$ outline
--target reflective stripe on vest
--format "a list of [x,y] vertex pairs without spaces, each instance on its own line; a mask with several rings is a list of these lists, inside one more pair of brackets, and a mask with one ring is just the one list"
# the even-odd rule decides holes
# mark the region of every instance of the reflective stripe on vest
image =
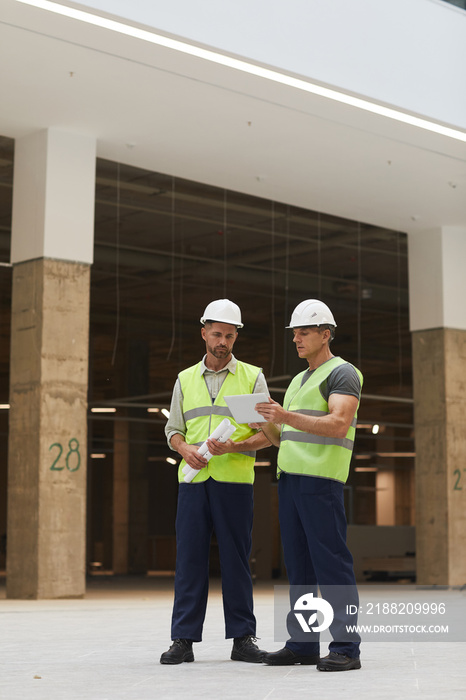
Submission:
[[[246,424],[236,424],[224,400],[223,396],[253,393],[261,368],[238,361],[235,373],[228,373],[213,404],[204,377],[201,373],[202,363],[182,371],[179,376],[183,399],[183,414],[187,431],[185,440],[189,444],[201,445],[226,416],[235,425],[235,432],[231,438],[235,441],[245,440],[256,433]],[[255,452],[241,452],[212,457],[206,467],[200,470],[192,483],[204,482],[210,476],[218,481],[242,483],[254,483],[254,474]],[[186,463],[183,459],[179,468],[179,482],[183,481],[182,469]]]
[[[319,436],[296,429],[288,425],[282,425],[280,446],[278,458],[278,475],[283,472],[328,478],[343,482],[347,480],[355,436],[357,412],[354,417],[345,437],[343,439]],[[347,363],[341,358],[335,357],[323,364],[315,370],[302,386],[302,381],[307,371],[301,373],[293,379],[285,395],[284,406],[287,410],[313,416],[323,416],[329,414],[328,404],[322,395],[320,387],[335,368]],[[363,378],[361,372],[355,368],[362,386]],[[303,408],[310,405],[315,407],[312,409]]]
[[205,416],[209,416],[213,414],[222,416],[223,418],[226,417],[231,418],[231,413],[228,406],[220,406],[210,405],[212,406],[200,407],[185,411],[183,414],[185,421],[188,421],[198,417]]

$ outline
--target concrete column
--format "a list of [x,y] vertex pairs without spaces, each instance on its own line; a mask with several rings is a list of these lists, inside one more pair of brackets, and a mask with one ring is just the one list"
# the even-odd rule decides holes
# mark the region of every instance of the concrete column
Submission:
[[395,525],[400,526],[409,526],[414,525],[415,517],[415,474],[414,470],[409,471],[401,470],[395,471]]
[[[134,574],[146,574],[148,569],[148,550],[149,546],[148,531],[148,510],[150,506],[148,499],[148,435],[147,414],[146,410],[142,408],[130,408],[129,413],[130,420],[129,429],[130,450],[129,455],[129,513],[128,536],[128,572]],[[146,340],[132,339],[129,343],[128,352],[129,362],[128,379],[129,395],[144,395],[149,393],[149,348]]]
[[391,526],[395,525],[395,474],[394,470],[384,470],[376,473],[376,524],[379,526]]
[[417,579],[420,584],[463,585],[466,581],[466,436],[464,416],[466,412],[466,330],[433,329],[426,331],[418,331],[413,334],[413,352],[416,446],[416,476]]
[[113,484],[113,545],[112,552],[113,562],[112,569],[115,574],[128,574],[129,512],[129,425],[127,421],[115,421],[114,426]]
[[49,130],[18,140],[15,149],[12,252],[13,273],[10,378],[10,402],[7,548],[7,596],[11,598],[43,598],[82,597],[85,591],[85,521],[86,497],[88,349],[90,264],[92,260],[95,163],[95,142],[87,137]]
[[417,582],[421,584],[462,585],[466,582],[466,435],[464,424],[466,409],[466,324],[464,264],[466,257],[466,230],[447,227],[441,230],[428,232],[409,238],[410,270],[411,326],[413,333],[413,368],[415,412],[416,458],[416,542]]
[[[375,492],[376,508],[376,524],[379,526],[393,526],[397,524],[395,520],[395,496],[396,492],[395,483],[395,459],[386,457],[384,460],[384,469],[379,469],[375,475],[376,494]],[[384,452],[388,452],[395,451],[394,438],[394,429],[389,426],[382,426],[382,432],[377,437],[377,451]]]

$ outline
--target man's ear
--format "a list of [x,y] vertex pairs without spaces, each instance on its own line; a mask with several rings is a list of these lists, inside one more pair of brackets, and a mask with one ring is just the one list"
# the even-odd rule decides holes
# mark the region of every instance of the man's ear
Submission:
[[202,326],[201,331],[201,336],[204,341],[206,339],[205,334],[206,333],[205,328],[206,327]]

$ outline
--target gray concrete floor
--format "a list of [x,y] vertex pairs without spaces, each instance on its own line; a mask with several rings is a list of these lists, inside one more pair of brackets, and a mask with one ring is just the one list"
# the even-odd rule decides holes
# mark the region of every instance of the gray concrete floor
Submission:
[[[218,581],[212,582],[203,641],[194,646],[195,662],[176,666],[161,666],[159,656],[169,646],[173,580],[157,578],[96,578],[89,582],[86,598],[81,600],[20,601],[6,599],[4,580],[0,579],[0,700],[166,700],[209,698],[221,699],[290,700],[313,697],[319,700],[330,700],[339,697],[376,700],[388,698],[465,700],[466,696],[466,642],[362,644],[362,670],[342,673],[323,673],[310,666],[274,667],[230,661],[231,641],[224,639],[223,614]],[[273,621],[273,584],[257,584],[255,591],[255,607],[261,648],[273,651],[281,648],[282,642],[274,642]]]

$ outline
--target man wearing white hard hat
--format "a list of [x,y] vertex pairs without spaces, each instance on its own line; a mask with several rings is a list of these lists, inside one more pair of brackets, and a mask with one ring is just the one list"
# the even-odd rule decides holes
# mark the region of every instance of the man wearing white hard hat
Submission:
[[[355,435],[356,417],[363,382],[361,372],[342,358],[334,356],[330,349],[337,324],[328,306],[319,300],[311,299],[300,303],[293,312],[288,328],[293,329],[293,341],[299,356],[308,362],[309,367],[292,380],[285,395],[283,407],[275,401],[257,404],[256,409],[268,422],[262,429],[275,445],[279,446],[278,463],[279,515],[285,562],[290,586],[290,599],[292,610],[287,621],[290,638],[283,649],[264,655],[264,663],[271,665],[288,665],[299,664],[316,665],[319,671],[343,671],[361,668],[359,646],[361,637],[356,633],[348,633],[346,625],[355,625],[357,615],[349,617],[345,611],[358,609],[358,598],[352,557],[346,544],[346,517],[344,508],[343,489],[348,476]],[[309,634],[296,624],[297,602],[304,601],[306,589],[317,592],[317,586],[332,608],[334,616],[330,631],[333,637],[327,657],[320,658],[318,633]]]
[[[231,659],[252,663],[260,663],[265,652],[256,645],[256,621],[253,610],[252,580],[249,565],[252,536],[255,450],[271,445],[263,433],[235,422],[223,396],[269,392],[261,368],[237,360],[231,352],[242,325],[240,308],[229,299],[219,299],[208,304],[200,320],[202,324],[201,334],[207,351],[201,362],[180,372],[174,387],[169,418],[165,429],[169,446],[183,457],[179,470],[179,487],[176,523],[177,551],[174,602],[171,633],[172,645],[161,657],[161,664],[177,664],[194,661],[192,643],[201,641],[208,596],[209,553],[212,531],[216,534],[220,557],[226,638],[234,638]],[[209,437],[227,417],[235,428],[234,437],[223,443]],[[207,460],[198,453],[198,449],[206,440],[211,459]],[[184,471],[187,467],[198,472],[193,480],[186,484]]]

